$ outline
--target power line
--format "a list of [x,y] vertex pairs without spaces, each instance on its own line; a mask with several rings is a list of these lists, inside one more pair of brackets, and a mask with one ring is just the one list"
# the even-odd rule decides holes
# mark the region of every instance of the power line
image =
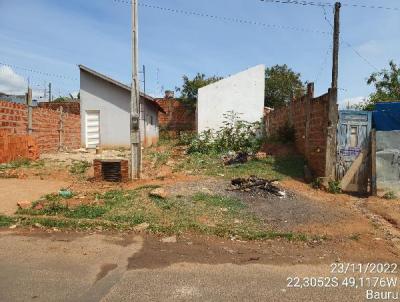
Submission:
[[379,71],[380,70],[367,59],[363,56],[362,56],[360,52],[356,49],[348,42],[342,39],[340,40],[348,47],[353,50],[354,53],[358,56],[366,63],[371,67],[377,71]]
[[[334,3],[326,2],[307,1],[285,0],[260,0],[260,1],[268,3],[287,4],[295,5],[308,6],[330,7],[334,7]],[[400,7],[390,7],[373,5],[357,4],[342,3],[342,6],[357,8],[371,9],[390,10],[396,11],[400,11]]]
[[22,70],[32,73],[40,74],[48,77],[52,77],[69,80],[77,81],[79,79],[71,77],[59,74],[49,73],[32,69],[30,68],[22,67],[14,65],[1,62],[0,61],[0,65]]
[[[321,34],[328,35],[329,33],[323,31],[305,28],[292,26],[281,25],[273,24],[269,24],[257,21],[234,18],[214,15],[192,11],[190,11],[179,9],[164,7],[142,3],[139,3],[139,6],[147,8],[155,9],[167,12],[186,15],[201,17],[228,22],[251,25],[261,26],[261,27],[277,29],[282,30],[290,30],[302,32],[308,32]],[[128,0],[112,0],[115,2],[129,4],[132,2]]]
[[[341,42],[345,44],[348,47],[359,57],[366,63],[371,67],[377,71],[378,71],[378,68],[375,66],[367,59],[363,56],[362,56],[360,52],[347,41],[342,38],[340,38]],[[325,7],[323,7],[324,13],[324,18],[325,20],[329,25],[333,30],[333,26],[332,24],[327,17]]]

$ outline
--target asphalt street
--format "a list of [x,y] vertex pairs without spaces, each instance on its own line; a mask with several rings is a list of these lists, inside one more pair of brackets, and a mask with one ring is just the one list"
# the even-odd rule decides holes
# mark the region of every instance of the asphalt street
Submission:
[[[225,264],[174,263],[166,267],[133,269],[128,265],[136,253],[143,252],[145,237],[134,235],[128,239],[119,235],[51,233],[40,232],[27,235],[16,231],[2,230],[0,234],[0,301],[214,301],[365,301],[366,288],[356,290],[342,286],[334,287],[326,286],[322,287],[288,288],[288,277],[331,277],[329,265],[272,265],[254,264],[238,265],[229,263]],[[166,248],[175,243],[165,243]]]

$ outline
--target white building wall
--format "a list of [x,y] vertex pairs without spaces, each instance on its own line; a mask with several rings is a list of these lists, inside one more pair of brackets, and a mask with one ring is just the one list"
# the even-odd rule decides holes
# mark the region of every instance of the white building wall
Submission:
[[[86,130],[85,119],[86,111],[91,110],[98,110],[100,113],[100,146],[104,148],[110,147],[129,147],[130,143],[130,92],[127,90],[104,80],[82,70],[80,75],[81,129],[81,140],[84,147],[86,143]],[[158,138],[158,124],[152,125],[147,124],[152,121],[144,118],[147,116],[157,119],[158,112],[156,108],[141,98],[141,135],[142,141],[146,142],[146,147],[152,144],[147,142],[149,136],[152,143],[157,142]],[[146,140],[144,135],[146,133]]]
[[249,122],[255,122],[259,121],[263,118],[265,87],[265,65],[259,65],[202,88],[198,91],[197,128],[199,133],[208,129],[218,130],[222,126],[223,118],[223,114],[229,111],[233,111],[241,114],[240,118]]

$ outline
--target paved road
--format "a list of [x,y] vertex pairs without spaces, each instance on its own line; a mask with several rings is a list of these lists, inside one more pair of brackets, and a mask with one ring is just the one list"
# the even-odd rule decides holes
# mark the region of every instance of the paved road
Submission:
[[19,232],[4,230],[0,232],[0,301],[211,301],[364,301],[364,290],[358,291],[347,289],[288,289],[286,285],[288,276],[329,276],[329,267],[325,265],[294,265],[281,266],[254,264],[245,265],[223,264],[216,265],[189,263],[176,263],[169,266],[149,269],[129,269],[128,264],[136,253],[143,252],[145,238],[135,235],[128,238],[115,235],[81,235],[61,233],[45,233],[23,234]]

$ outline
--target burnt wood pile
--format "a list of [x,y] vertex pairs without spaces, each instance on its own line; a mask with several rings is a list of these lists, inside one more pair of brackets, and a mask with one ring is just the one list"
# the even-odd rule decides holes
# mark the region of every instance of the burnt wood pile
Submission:
[[231,184],[231,189],[234,190],[246,192],[249,192],[255,189],[259,189],[275,195],[279,197],[286,197],[286,192],[277,186],[277,180],[268,180],[255,176],[251,176],[248,178],[238,178],[232,179]]

